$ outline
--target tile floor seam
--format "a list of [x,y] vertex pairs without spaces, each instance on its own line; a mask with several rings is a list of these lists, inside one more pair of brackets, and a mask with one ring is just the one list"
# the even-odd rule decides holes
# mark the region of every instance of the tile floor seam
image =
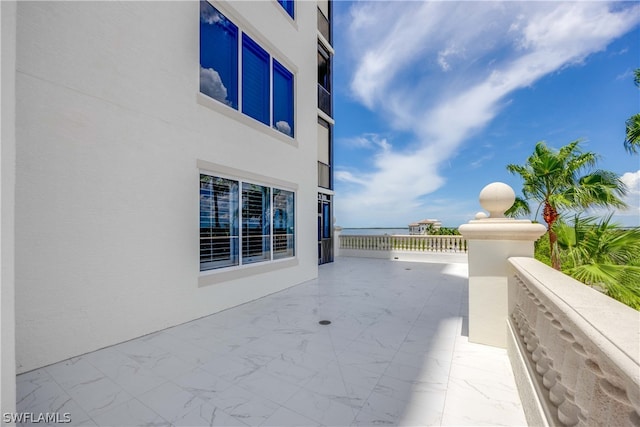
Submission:
[[[390,358],[389,363],[385,369],[378,377],[376,383],[369,393],[368,395],[353,421],[354,423],[362,412],[364,407],[375,391],[383,377],[385,376],[393,360],[396,356],[405,342],[410,333],[415,327],[415,323],[420,317],[423,311],[425,310],[427,303],[432,296],[435,292],[436,288],[434,288],[429,294],[429,296],[425,299],[419,314],[415,317],[411,324],[411,328],[407,332],[403,340],[395,350],[394,354]],[[388,304],[387,308],[390,306]]]
[[[133,399],[123,402],[110,410],[114,410],[123,406],[127,405],[132,401],[134,400],[149,410],[158,417],[169,425],[173,424],[167,420],[135,396],[134,395]],[[97,426],[102,427],[112,427],[112,424],[101,424],[96,421],[97,420],[92,419],[92,420]]]
[[[450,362],[447,378],[447,385],[445,389],[445,395],[442,406],[442,411],[440,421],[440,426],[443,427],[443,422],[445,418],[445,410],[447,406],[447,401],[450,387],[448,386],[451,382],[451,374],[453,367],[453,358],[459,345],[457,338],[454,342],[451,358],[451,364]],[[463,336],[462,331],[464,324],[464,318],[461,313],[464,305],[464,298],[465,294],[463,292],[460,298],[460,302],[458,307],[458,311],[460,318],[460,336]]]
[[[447,377],[447,383],[444,394],[445,394],[443,401],[440,422],[440,426],[442,426],[443,421],[445,417],[445,410],[448,397],[449,389],[449,385],[451,381],[451,374],[453,367],[453,356],[459,344],[457,338],[454,342],[451,358],[451,362],[449,366]],[[464,320],[460,318],[461,323],[463,322]],[[460,326],[461,329],[462,324]]]
[[[83,410],[89,419],[97,425],[97,422],[93,418],[91,414],[71,396],[67,390],[56,380],[55,376],[50,373],[48,369],[56,364],[65,362],[67,360],[65,360],[49,365],[43,368],[47,373],[51,379],[63,392],[63,393],[69,397],[69,400],[73,401],[77,406]],[[83,355],[75,357],[77,359],[82,358]],[[70,360],[75,358],[70,358]]]
[[[76,402],[85,412],[91,421],[97,425],[97,426],[101,426],[93,417],[90,413],[81,406],[78,402]],[[84,360],[97,370],[104,375],[105,378],[109,378],[108,375],[96,366],[89,360],[85,359],[82,360]],[[116,407],[121,406],[126,404],[129,400],[118,405],[116,405]],[[120,385],[121,384],[116,383],[120,388],[124,390]],[[133,396],[133,399],[129,399],[131,400],[135,399],[135,396]],[[78,357],[83,357],[84,355],[80,356]],[[98,415],[100,414],[96,414],[96,416]],[[54,380],[55,382],[55,377]]]
[[[441,413],[440,418],[440,425],[442,425],[442,421],[444,417],[444,412],[446,405],[446,396],[448,389],[448,385],[450,380],[450,376],[452,367],[452,364],[449,364],[449,367],[447,375],[447,386],[445,389],[445,397],[443,401],[440,413]],[[415,329],[415,324],[421,317],[427,306],[428,301],[432,298],[438,287],[434,287],[429,296],[425,301],[420,312],[413,323],[411,330]],[[455,348],[457,344],[457,340],[454,340],[454,344],[452,349],[450,353],[452,360],[455,353]],[[460,307],[462,304],[462,300],[459,305]]]
[[[347,399],[351,399],[349,395],[348,390],[347,384],[344,378],[344,375],[342,371],[342,365],[336,354],[336,362],[345,391],[347,394]],[[350,408],[353,414],[353,417],[350,423],[351,424],[354,422],[357,417],[357,413],[356,413],[352,410],[354,409],[352,405],[349,405]],[[335,347],[333,343],[333,338],[330,330],[329,332],[329,337],[332,343],[332,347],[334,347],[334,351],[335,351]]]

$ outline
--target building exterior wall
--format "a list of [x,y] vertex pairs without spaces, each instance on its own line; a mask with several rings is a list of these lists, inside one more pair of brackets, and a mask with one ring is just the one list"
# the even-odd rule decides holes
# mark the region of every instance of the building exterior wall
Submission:
[[[226,309],[317,277],[316,217],[317,182],[316,29],[316,2],[296,2],[295,19],[291,19],[277,2],[237,2],[212,3],[273,55],[286,62],[295,76],[295,138],[290,138],[199,93],[199,2],[19,2],[17,16],[16,132],[17,136],[16,216],[16,334],[17,372],[23,372]],[[199,269],[199,171],[204,166],[296,185],[296,259],[266,268],[258,264],[224,276],[224,280],[201,281]]]
[[[15,348],[15,238],[15,159],[16,150],[15,127],[15,100],[16,22],[16,2],[4,1],[0,3],[0,19],[2,54],[0,72],[2,98],[0,124],[1,133],[0,146],[0,309],[0,413],[15,413],[16,405],[16,388],[15,377],[16,371]],[[6,425],[4,419],[1,425]]]

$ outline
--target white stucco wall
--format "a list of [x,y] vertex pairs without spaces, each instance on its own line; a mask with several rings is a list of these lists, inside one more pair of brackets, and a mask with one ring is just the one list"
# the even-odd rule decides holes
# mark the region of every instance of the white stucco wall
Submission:
[[[15,213],[14,209],[15,197],[15,154],[16,149],[15,130],[15,94],[16,2],[4,1],[0,3],[1,50],[2,54],[0,59],[1,97],[1,110],[0,126],[1,132],[0,159],[0,323],[0,414],[16,412],[16,385],[15,376],[16,372],[15,353],[15,294],[14,243]],[[3,415],[2,425],[15,425],[15,423],[5,423]]]
[[[296,20],[292,22],[276,2],[257,1],[223,4],[218,8],[273,55],[293,68],[296,78],[296,138],[293,142],[236,111],[229,111],[199,95],[199,2],[20,2],[18,6],[17,39],[16,315],[17,371],[22,372],[187,321],[263,296],[317,276],[316,197],[317,114],[316,103],[316,3],[296,1]],[[296,197],[297,265],[206,286],[198,286],[199,270],[199,176],[198,161],[218,164],[298,185]]]

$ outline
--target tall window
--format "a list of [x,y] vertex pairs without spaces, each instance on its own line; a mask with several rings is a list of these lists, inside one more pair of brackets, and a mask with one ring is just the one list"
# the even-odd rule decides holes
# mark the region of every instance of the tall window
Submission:
[[254,184],[243,183],[242,192],[242,231],[243,263],[250,263],[268,260],[270,259],[271,241],[271,229],[270,188]]
[[206,1],[200,1],[200,91],[205,94],[233,108],[238,109],[238,28],[215,8]]
[[[225,104],[289,136],[294,137],[294,75],[264,49],[208,2],[203,0],[200,4],[200,92]],[[241,37],[242,67],[239,67],[239,43]]]
[[331,84],[331,56],[321,44],[318,44],[317,63],[318,95],[318,107],[324,112],[330,116],[332,115]]
[[269,108],[270,90],[269,86],[270,82],[270,76],[269,65],[270,59],[269,54],[250,38],[245,34],[243,34],[242,65],[242,112],[266,124],[270,123],[270,112]]
[[200,270],[204,271],[281,259],[295,256],[295,193],[287,190],[200,173]]
[[273,245],[274,259],[278,259],[283,258],[295,256],[294,241],[294,193],[286,190],[274,189],[273,194]]
[[224,267],[235,266],[239,264],[239,243],[238,212],[239,187],[237,181],[201,174],[200,179],[200,260],[201,270],[206,270]]
[[287,69],[274,59],[273,62],[273,126],[281,132],[289,136],[293,136],[293,125],[294,119],[293,102],[294,98],[293,89],[293,75]]

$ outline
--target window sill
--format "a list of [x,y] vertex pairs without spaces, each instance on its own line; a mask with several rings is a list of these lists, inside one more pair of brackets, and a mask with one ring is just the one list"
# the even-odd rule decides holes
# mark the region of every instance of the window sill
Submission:
[[201,272],[198,281],[198,287],[203,287],[220,283],[270,272],[293,267],[299,264],[297,257],[286,259],[242,266]]
[[298,142],[296,138],[288,136],[279,131],[232,108],[208,96],[198,92],[197,95],[197,103],[204,107],[213,110],[239,122],[257,131],[261,132],[292,146],[298,148]]
[[[286,18],[295,29],[297,32],[298,30],[298,26],[294,16],[293,18],[277,0],[273,0],[278,9],[279,9]],[[295,16],[295,12],[294,10],[294,14]]]

